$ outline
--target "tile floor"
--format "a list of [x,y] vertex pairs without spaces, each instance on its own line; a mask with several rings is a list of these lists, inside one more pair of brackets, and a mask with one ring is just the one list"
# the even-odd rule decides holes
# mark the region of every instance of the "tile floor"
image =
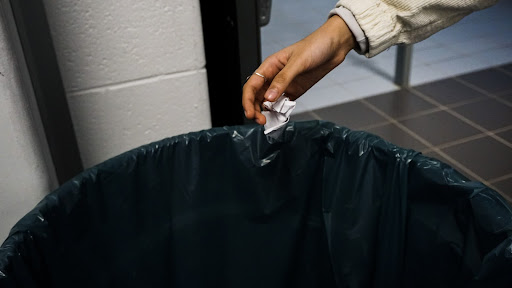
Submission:
[[[502,0],[493,7],[471,14],[456,24],[419,43],[415,44],[413,48],[411,84],[416,85],[422,84],[512,62],[512,1]],[[393,84],[396,48],[392,48],[370,59],[352,52],[347,57],[344,63],[330,73],[302,97],[294,113],[322,108],[386,92],[396,91],[400,88]],[[324,22],[328,13],[335,4],[336,0],[280,0],[272,2],[272,13],[270,23],[261,29],[263,58],[303,38],[312,32]],[[457,101],[457,99],[447,99],[444,101]]]
[[448,164],[471,179],[482,182],[500,192],[508,200],[512,202],[512,62],[510,64],[474,72],[401,90],[394,91],[337,105],[292,115],[292,121],[319,119],[330,121],[355,130],[364,130],[382,137],[390,142],[402,147],[414,149]]

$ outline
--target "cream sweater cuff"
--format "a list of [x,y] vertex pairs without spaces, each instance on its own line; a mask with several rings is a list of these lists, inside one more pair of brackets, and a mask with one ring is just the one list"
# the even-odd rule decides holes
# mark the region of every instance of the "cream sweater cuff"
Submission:
[[387,49],[398,42],[400,28],[393,16],[395,14],[385,3],[374,0],[361,0],[357,1],[339,1],[335,8],[344,8],[350,11],[356,20],[360,28],[364,33],[368,41],[367,57],[372,57]]

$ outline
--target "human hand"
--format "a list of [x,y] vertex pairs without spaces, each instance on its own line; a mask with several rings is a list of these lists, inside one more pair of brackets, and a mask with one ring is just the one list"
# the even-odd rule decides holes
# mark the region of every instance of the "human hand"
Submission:
[[261,105],[265,100],[274,101],[284,93],[292,100],[296,100],[334,68],[344,61],[346,55],[355,47],[356,42],[349,28],[340,17],[334,16],[328,19],[320,28],[302,40],[277,52],[266,59],[251,76],[243,87],[242,103],[247,119],[254,119],[258,124],[262,125],[266,123],[265,117],[261,112]]

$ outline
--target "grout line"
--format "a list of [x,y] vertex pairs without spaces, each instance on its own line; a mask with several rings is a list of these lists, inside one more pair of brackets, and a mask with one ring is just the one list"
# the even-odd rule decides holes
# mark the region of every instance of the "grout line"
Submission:
[[512,204],[512,197],[507,194],[503,191],[502,191],[491,184],[487,186],[491,187],[490,188],[494,190],[507,201],[508,201],[509,204]]
[[165,74],[151,75],[151,76],[133,79],[112,83],[105,84],[86,88],[82,89],[73,89],[67,92],[67,96],[79,96],[83,94],[94,92],[101,92],[110,90],[114,90],[123,88],[135,86],[143,84],[150,83],[162,80],[188,76],[204,72],[207,70],[203,67],[195,70],[190,70],[178,71]]
[[[395,120],[400,121],[408,120],[419,117],[447,110],[451,108],[459,107],[460,106],[478,102],[487,99],[487,98],[482,97],[478,97],[472,99],[458,102],[442,107],[436,107],[425,110],[418,112],[413,113],[406,116],[405,116],[394,118]],[[377,125],[368,125],[371,126],[382,126],[379,124],[375,124]],[[389,123],[391,122],[387,122],[385,123]]]
[[[466,86],[489,97],[491,95],[492,95],[491,93],[473,84],[461,79],[458,77],[453,77],[452,79]],[[485,69],[488,70],[490,69]],[[482,71],[484,71],[483,69]],[[463,76],[462,74],[461,76]]]
[[[479,97],[473,99],[459,102],[451,104],[445,107],[436,107],[410,114],[410,115],[399,117],[394,119],[398,121],[402,121],[411,119],[431,114],[442,111],[448,110],[449,108],[456,107],[477,102],[487,98]],[[393,124],[389,121],[385,121],[372,124],[356,128],[359,130],[363,130],[377,128],[389,124]],[[319,120],[323,120],[315,113],[313,109],[312,111],[306,111],[312,114]],[[369,97],[365,99],[373,97],[373,96]],[[361,99],[357,100],[361,102]]]
[[408,120],[422,116],[423,116],[431,114],[438,112],[449,110],[449,109],[459,107],[465,105],[474,103],[487,99],[487,98],[482,97],[478,97],[472,99],[458,102],[444,106],[440,106],[433,108],[414,113],[406,116],[395,118],[398,121]]
[[498,182],[512,178],[512,173],[510,173],[505,175],[504,175],[500,177],[494,178],[487,181],[492,184],[493,184],[497,182]]
[[441,144],[437,146],[436,147],[436,148],[441,149],[449,148],[450,147],[461,144],[471,141],[487,137],[487,134],[485,133],[482,133],[478,134],[463,138],[453,141]]
[[475,103],[488,99],[487,97],[483,96],[479,97],[476,97],[472,99],[464,101],[454,103],[446,105],[445,106],[450,109],[459,107],[465,105]]
[[434,152],[435,152],[449,161],[458,169],[464,172],[468,175],[472,177],[476,180],[483,183],[485,185],[489,186],[489,183],[484,179],[445,153],[441,150],[433,146],[432,144],[397,121],[389,116],[385,113],[367,101],[363,99],[361,101],[371,109],[382,116],[387,119],[392,123],[396,125],[401,129],[420,142],[425,145]]
[[381,127],[387,125],[392,124],[392,122],[385,120],[387,121],[376,123],[377,124],[372,124],[360,127],[358,130],[367,130]]
[[500,91],[502,92],[498,92],[494,95],[499,96],[508,96],[506,95],[512,94],[512,89],[507,89],[509,90]]
[[506,105],[507,106],[512,107],[512,103],[510,103],[507,101],[497,96],[492,93],[486,91],[480,88],[473,84],[461,79],[456,78],[455,80],[468,87],[478,91],[484,94],[489,97],[489,98],[494,99]]
[[432,149],[428,148],[420,152],[423,154],[430,153],[430,152],[434,152]]
[[429,109],[418,112],[408,115],[396,118],[394,118],[395,120],[400,121],[407,120],[423,116],[431,114],[445,110],[446,109],[444,109],[440,107],[435,107],[430,109]]
[[[488,131],[488,130],[456,112],[450,109],[445,110],[450,114],[455,117],[476,129],[486,134],[492,138],[512,149],[512,144],[498,136]],[[445,107],[447,107],[434,100],[413,88],[409,88],[410,90],[411,91],[425,100],[435,105],[437,105]]]
[[[504,73],[510,75],[508,76],[512,76],[512,72],[511,72],[507,70],[502,68],[503,65],[497,67],[493,67],[497,70]],[[506,65],[508,64],[503,64]]]
[[504,132],[510,130],[512,130],[512,123],[511,125],[500,128],[490,131],[491,133],[496,134]]
[[508,100],[503,99],[500,97],[493,95],[489,95],[489,97],[497,101],[498,102],[500,102],[506,106],[512,107],[512,102],[506,101]]
[[320,116],[314,112],[312,111],[308,111],[308,113],[309,113],[317,120],[322,120]]
[[[462,144],[470,141],[479,139],[488,136],[487,133],[482,133],[478,134],[463,138],[453,141],[441,144],[437,146],[436,147],[440,149],[444,149],[450,147],[460,144]],[[507,131],[512,129],[512,125],[511,125],[490,131],[489,132],[493,134],[496,134]]]

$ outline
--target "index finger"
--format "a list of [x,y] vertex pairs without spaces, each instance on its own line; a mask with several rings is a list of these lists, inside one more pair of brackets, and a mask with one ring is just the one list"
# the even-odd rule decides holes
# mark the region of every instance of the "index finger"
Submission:
[[265,83],[264,79],[261,77],[252,75],[248,80],[243,87],[242,103],[245,113],[246,118],[251,119],[255,118],[255,112],[254,107],[257,101],[257,93],[261,90]]
[[[280,62],[276,56],[277,53],[267,58],[254,72],[263,76],[263,77],[253,74],[249,78],[245,84],[243,88],[242,103],[247,119],[253,119],[257,116],[257,112],[254,108],[255,105],[260,105],[261,103],[256,102],[263,102],[264,98],[263,97],[265,91],[262,91],[262,89],[268,86],[283,67],[284,65]],[[262,97],[258,97],[259,94]]]

